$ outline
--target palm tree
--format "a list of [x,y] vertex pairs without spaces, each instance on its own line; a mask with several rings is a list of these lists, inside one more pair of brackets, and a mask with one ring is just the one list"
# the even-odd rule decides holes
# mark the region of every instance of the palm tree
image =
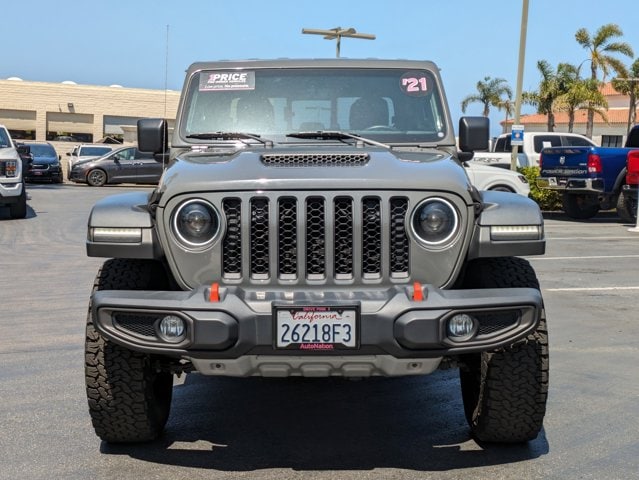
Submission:
[[555,100],[561,93],[558,75],[546,60],[538,60],[537,67],[541,75],[541,80],[537,91],[529,92],[525,92],[523,98],[525,102],[534,106],[537,108],[537,113],[547,116],[547,131],[551,132],[554,131],[555,122],[554,115],[554,104]]
[[606,99],[599,89],[599,83],[590,79],[582,79],[577,77],[570,83],[566,85],[566,92],[556,99],[556,110],[568,112],[568,131],[572,134],[574,127],[575,112],[584,105],[590,111],[602,117],[603,120],[607,122],[607,117],[605,110],[609,107]]
[[[630,45],[626,42],[614,41],[617,38],[623,36],[622,30],[615,24],[606,24],[599,28],[593,37],[585,28],[580,28],[575,35],[575,39],[583,48],[588,50],[589,54],[588,60],[591,64],[591,80],[597,81],[597,74],[599,69],[602,69],[604,81],[612,69],[615,72],[623,71],[624,67],[622,62],[610,54],[620,54],[632,57],[634,54]],[[592,137],[594,114],[594,110],[589,107],[586,131],[586,136]]]
[[476,86],[478,94],[472,94],[463,99],[461,103],[462,112],[465,113],[468,105],[471,103],[481,103],[484,105],[483,112],[483,116],[488,117],[490,112],[490,107],[500,108],[500,104],[502,101],[502,97],[512,98],[512,91],[505,79],[499,78],[493,79],[487,75],[483,81],[478,81]]
[[612,80],[613,87],[619,92],[629,96],[629,112],[627,126],[627,130],[628,134],[632,127],[636,122],[637,99],[639,98],[639,58],[633,62],[628,71],[618,72],[620,78]]
[[512,99],[512,95],[507,95],[507,97],[500,101],[497,107],[499,111],[504,110],[505,114],[505,118],[503,126],[503,133],[507,133],[508,123],[509,117],[513,115],[515,106],[515,104]]

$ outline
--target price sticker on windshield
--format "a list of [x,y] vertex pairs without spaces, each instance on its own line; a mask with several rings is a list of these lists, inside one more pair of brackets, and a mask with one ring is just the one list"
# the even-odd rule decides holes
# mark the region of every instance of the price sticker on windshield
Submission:
[[424,71],[411,71],[402,75],[400,79],[400,88],[404,94],[412,96],[425,96],[431,93],[431,79]]
[[199,91],[226,91],[255,90],[255,72],[251,71],[205,71],[200,73]]

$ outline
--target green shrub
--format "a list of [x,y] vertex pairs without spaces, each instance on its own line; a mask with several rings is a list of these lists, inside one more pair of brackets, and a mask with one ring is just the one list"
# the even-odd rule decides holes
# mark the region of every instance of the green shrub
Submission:
[[539,206],[541,210],[548,211],[562,210],[561,194],[557,191],[542,189],[538,189],[536,181],[540,173],[539,167],[525,167],[517,169],[527,178],[530,185],[530,198],[534,200]]

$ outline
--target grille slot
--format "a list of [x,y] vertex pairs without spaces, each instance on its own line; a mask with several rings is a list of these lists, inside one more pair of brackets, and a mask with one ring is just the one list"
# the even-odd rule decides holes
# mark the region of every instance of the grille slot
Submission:
[[334,203],[334,243],[335,247],[334,256],[334,268],[337,278],[344,277],[351,277],[353,273],[353,203],[351,198],[343,197],[337,197]]
[[241,200],[237,198],[228,198],[223,201],[223,208],[226,219],[226,232],[223,241],[223,248],[224,252],[223,259],[223,268],[225,276],[238,277],[242,274],[242,259],[241,244],[242,240],[241,219]]
[[326,167],[350,167],[363,166],[367,164],[369,160],[369,154],[297,154],[293,155],[287,154],[268,154],[261,156],[261,160],[264,165],[272,167],[313,167],[317,166]]
[[365,197],[362,203],[362,274],[365,276],[369,275],[376,276],[380,276],[381,271],[382,236],[381,209],[379,198]]
[[251,202],[250,242],[251,262],[251,276],[254,278],[263,279],[268,278],[269,270],[269,203],[267,198],[253,198]]
[[319,197],[309,197],[306,203],[306,270],[309,278],[324,278],[326,273],[325,261],[326,257],[326,245],[325,232],[326,228],[325,209],[325,203],[323,198]]
[[279,257],[278,267],[280,276],[282,278],[290,277],[295,278],[297,274],[297,204],[295,198],[285,198],[278,201],[278,225]]
[[406,230],[406,213],[408,209],[408,199],[401,197],[396,197],[391,199],[390,204],[390,213],[391,243],[390,247],[391,265],[391,276],[408,276],[409,254],[409,242]]
[[326,194],[296,195],[291,194],[236,198],[230,197],[222,199],[226,227],[222,245],[222,276],[227,279],[280,280],[291,281],[300,279],[310,281],[364,279],[374,280],[391,277],[407,278],[410,252],[405,219],[408,208],[408,197],[334,195],[328,191]]

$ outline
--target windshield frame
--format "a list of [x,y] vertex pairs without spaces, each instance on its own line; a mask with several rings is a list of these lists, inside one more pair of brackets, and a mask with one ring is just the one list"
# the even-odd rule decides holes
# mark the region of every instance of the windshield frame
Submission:
[[[226,144],[238,145],[237,140],[224,140],[187,137],[191,135],[210,132],[195,129],[190,123],[190,117],[194,112],[194,97],[198,95],[217,95],[217,92],[201,92],[201,76],[230,71],[245,72],[257,72],[252,81],[258,80],[258,88],[261,76],[266,74],[266,78],[277,78],[277,73],[290,72],[290,76],[283,76],[290,80],[297,75],[325,77],[331,79],[338,75],[346,79],[366,76],[370,72],[376,73],[386,82],[397,80],[397,91],[391,94],[407,103],[416,101],[399,89],[401,75],[407,72],[420,71],[429,79],[429,99],[420,103],[431,105],[439,123],[435,131],[428,134],[423,131],[370,131],[347,128],[327,130],[353,134],[375,141],[395,146],[408,145],[450,146],[455,144],[454,132],[451,125],[447,102],[436,67],[430,62],[402,61],[314,61],[285,62],[271,61],[237,62],[219,62],[212,64],[195,64],[190,68],[186,78],[172,143],[174,147],[188,147],[196,145],[209,144],[217,145]],[[292,124],[275,131],[264,131],[261,136],[280,144],[290,144],[309,143],[310,138],[292,138],[285,135],[313,130],[302,128],[298,125]],[[298,97],[284,93],[281,98],[287,98],[289,102],[298,101]],[[209,130],[212,132],[226,131],[216,125]],[[243,132],[234,126],[227,131]],[[259,133],[249,128],[245,133]],[[279,63],[285,63],[284,68]],[[359,97],[351,96],[355,100]]]

